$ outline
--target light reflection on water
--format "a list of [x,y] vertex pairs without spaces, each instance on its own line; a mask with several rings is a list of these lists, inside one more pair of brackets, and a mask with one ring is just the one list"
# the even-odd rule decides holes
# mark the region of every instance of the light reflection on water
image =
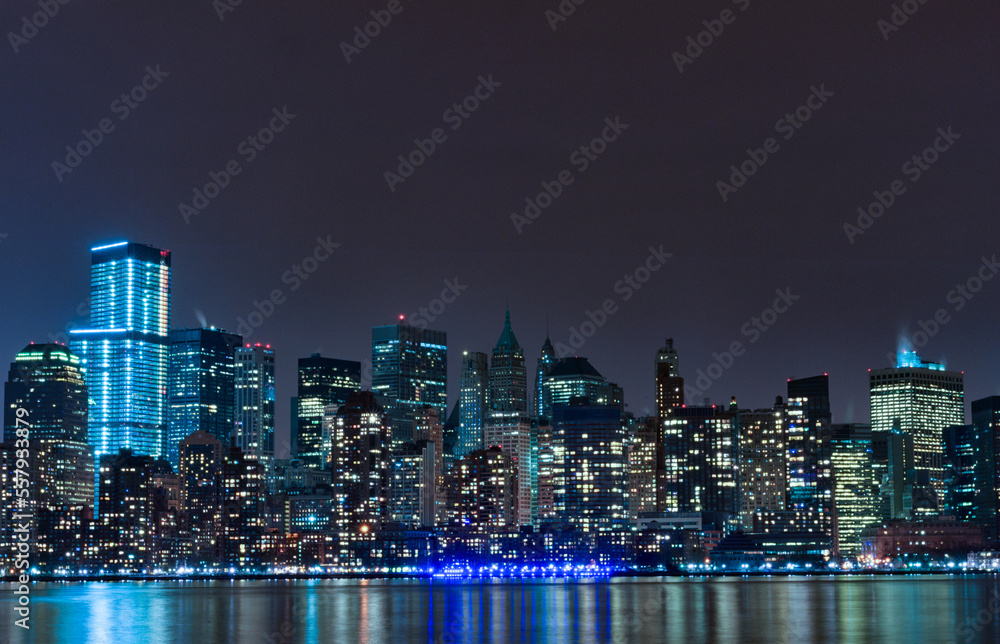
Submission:
[[[807,642],[1000,642],[1000,584],[995,576],[858,577],[790,578],[623,578],[574,582],[561,580],[474,582],[402,580],[354,580],[79,583],[37,583],[31,588],[31,631],[15,627],[12,609],[0,620],[0,642],[125,644],[227,642],[257,644],[322,642],[374,644],[480,642],[764,642],[772,644]],[[10,584],[0,584],[0,593],[13,597]]]

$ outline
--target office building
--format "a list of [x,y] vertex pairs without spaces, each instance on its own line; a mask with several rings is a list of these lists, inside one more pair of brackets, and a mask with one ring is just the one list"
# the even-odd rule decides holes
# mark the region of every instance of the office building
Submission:
[[542,417],[551,419],[551,409],[544,409],[544,398],[542,388],[542,384],[545,377],[557,360],[555,351],[547,332],[536,366],[536,376],[533,400],[533,413],[535,417]]
[[658,350],[655,363],[656,401],[658,418],[664,419],[672,408],[682,406],[684,402],[684,381],[679,372],[679,361],[677,352],[674,348],[672,338],[667,338],[664,347]]
[[333,438],[332,463],[332,484],[334,492],[335,521],[339,529],[355,531],[363,527],[367,529],[376,528],[386,520],[392,435],[392,428],[389,417],[372,392],[362,391],[351,394],[337,412],[336,432]]
[[275,353],[271,346],[256,343],[237,348],[235,356],[235,378],[236,434],[233,443],[239,447],[244,454],[261,462],[267,470],[274,456],[275,403]]
[[343,405],[350,394],[361,390],[361,362],[341,360],[322,356],[315,352],[310,357],[298,359],[298,385],[296,437],[293,454],[305,465],[320,468],[326,465],[323,458],[323,419],[325,407]]
[[972,402],[972,427],[975,458],[974,477],[976,492],[975,514],[978,523],[983,527],[987,545],[991,548],[1000,547],[1000,520],[997,515],[1000,510],[1000,468],[997,461],[1000,456],[1000,396],[991,396]]
[[831,440],[831,460],[833,479],[833,503],[836,520],[836,551],[841,558],[856,557],[861,554],[863,532],[880,523],[877,507],[877,493],[871,478],[873,456],[870,425],[856,424],[839,424],[832,427]]
[[175,469],[178,465],[178,446],[184,438],[197,431],[207,432],[226,444],[230,442],[236,428],[235,377],[235,352],[242,344],[241,336],[213,328],[170,330],[170,355],[168,375],[168,429],[166,451],[168,460]]
[[459,414],[459,425],[454,457],[459,460],[472,452],[483,448],[483,434],[489,389],[489,372],[487,354],[480,352],[463,352],[463,358],[460,385]]
[[753,410],[740,410],[737,416],[738,488],[740,492],[740,524],[746,530],[751,530],[754,516],[761,511],[770,513],[786,511],[787,498],[787,434],[785,422],[785,407],[782,397],[778,396],[773,407]]
[[737,512],[736,465],[736,409],[725,410],[718,406],[700,407],[686,407],[672,408],[670,415],[663,420],[664,449],[663,512],[723,512],[735,516]]
[[617,406],[620,410],[624,409],[622,389],[616,384],[608,381],[583,357],[566,357],[558,360],[547,373],[542,384],[543,412],[550,413],[555,404],[568,404],[573,397],[585,397],[594,404]]

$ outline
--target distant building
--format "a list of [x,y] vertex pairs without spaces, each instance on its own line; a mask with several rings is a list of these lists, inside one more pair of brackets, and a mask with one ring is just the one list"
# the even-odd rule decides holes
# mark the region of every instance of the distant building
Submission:
[[572,399],[569,404],[558,404],[553,407],[553,424],[554,442],[559,445],[562,456],[559,465],[560,474],[556,482],[554,495],[557,515],[583,532],[602,532],[625,528],[629,524],[628,505],[628,474],[627,435],[622,423],[620,407],[613,405],[596,405],[581,397]]
[[628,465],[628,502],[630,523],[634,524],[641,513],[657,512],[657,471],[658,435],[659,431],[657,417],[637,419],[629,418],[627,424],[628,436],[627,443]]
[[120,449],[131,449],[136,454],[159,458],[165,455],[167,420],[166,396],[168,363],[171,278],[171,252],[143,244],[121,242],[91,248],[91,305],[90,328],[70,331],[72,351],[80,356],[89,393],[88,438],[97,458],[107,455],[117,455]]
[[180,486],[180,506],[184,518],[182,530],[189,538],[191,552],[186,564],[191,567],[211,566],[221,563],[222,557],[221,529],[223,498],[222,478],[224,445],[218,438],[206,431],[198,430],[181,441],[178,446]]
[[736,463],[736,409],[728,411],[716,406],[704,407],[675,407],[663,422],[664,444],[664,512],[724,512],[734,516],[737,514]]
[[447,476],[449,525],[485,531],[518,524],[515,468],[510,455],[495,447],[476,451],[456,462],[451,472]]
[[436,455],[434,442],[427,440],[418,440],[412,443],[406,443],[394,450],[391,456],[388,491],[388,520],[409,528],[434,527],[436,520],[437,504]]
[[400,444],[413,440],[414,421],[417,411],[425,405],[435,406],[442,417],[447,413],[447,336],[446,332],[420,328],[400,323],[401,324],[372,327],[372,390],[390,418],[393,440]]
[[265,468],[258,460],[246,454],[236,445],[223,453],[222,482],[221,535],[223,559],[223,566],[239,568],[258,568],[262,563],[260,556],[260,540],[265,520],[264,508]]
[[275,353],[271,346],[256,343],[237,348],[235,356],[235,395],[237,426],[235,443],[243,453],[269,467],[274,455],[275,401]]
[[[913,438],[915,466],[916,470],[926,472],[934,489],[939,497],[944,495],[943,454],[943,429],[949,426],[964,424],[964,394],[963,373],[945,370],[942,364],[923,362],[913,351],[901,351],[895,368],[872,370],[869,375],[872,431],[877,432],[889,432],[898,420],[898,429]],[[931,516],[937,512],[937,508],[919,508],[918,513]]]
[[555,404],[569,404],[571,398],[584,397],[596,404],[617,406],[620,410],[624,411],[623,390],[617,384],[607,381],[591,364],[585,357],[566,357],[558,360],[549,370],[542,383],[543,410],[550,413]]
[[833,498],[836,518],[836,552],[842,557],[855,557],[861,553],[862,532],[881,521],[877,511],[877,491],[871,480],[872,460],[871,433],[870,425],[855,424],[833,425],[831,455],[834,490]]
[[335,520],[339,529],[354,531],[363,528],[369,530],[377,527],[386,520],[392,438],[390,420],[372,392],[362,391],[351,394],[338,411],[332,456],[332,480],[335,502]]
[[321,468],[327,465],[323,457],[323,422],[324,410],[330,406],[338,406],[344,404],[350,394],[361,390],[361,363],[325,357],[315,352],[310,357],[298,359],[298,384],[296,438],[294,455],[306,466]]
[[981,549],[983,542],[981,529],[975,525],[957,521],[952,517],[941,517],[926,521],[893,521],[866,530],[863,535],[862,556],[871,560],[880,561],[895,559],[905,555],[925,555],[942,556],[947,554],[958,559],[965,559],[969,552]]
[[483,430],[488,406],[489,378],[488,359],[486,354],[481,352],[464,352],[463,357],[460,386],[458,439],[453,458],[460,459],[472,452],[483,448]]
[[533,416],[538,417],[551,419],[551,409],[545,408],[542,384],[549,371],[554,365],[557,360],[555,350],[547,333],[536,364],[536,376],[533,400]]
[[977,522],[977,494],[975,477],[976,455],[975,433],[972,425],[953,425],[943,429],[944,445],[944,459],[945,495],[943,508],[947,515],[954,516],[960,521],[968,521]]
[[826,375],[790,380],[788,384],[788,396],[785,408],[786,413],[788,510],[804,521],[793,532],[821,532],[828,535],[834,534],[832,451],[832,434],[828,379]]
[[682,406],[684,402],[684,381],[679,372],[679,361],[677,352],[674,348],[672,338],[667,338],[663,348],[659,349],[656,356],[655,369],[657,416],[662,419],[666,417],[672,408]]
[[153,517],[154,487],[153,477],[154,461],[151,456],[134,454],[131,450],[122,449],[115,455],[102,455],[100,462],[99,504],[101,508],[100,524],[97,529],[99,558],[99,567],[109,572],[148,572],[153,562],[154,521]]
[[1000,510],[1000,454],[1000,396],[991,396],[972,402],[972,427],[975,456],[974,475],[975,487],[977,492],[975,510],[976,519],[984,528],[988,547],[993,548],[1000,546],[1000,520],[997,515]]
[[787,509],[787,436],[785,406],[782,397],[777,396],[774,407],[754,410],[739,410],[736,418],[738,441],[737,449],[740,502],[740,523],[747,531],[752,528],[754,515],[759,512],[781,512]]
[[242,337],[213,328],[170,330],[170,355],[168,375],[168,427],[166,451],[168,460],[175,469],[178,465],[178,446],[183,439],[196,431],[206,431],[228,445],[237,425],[235,394],[235,350],[242,345]]

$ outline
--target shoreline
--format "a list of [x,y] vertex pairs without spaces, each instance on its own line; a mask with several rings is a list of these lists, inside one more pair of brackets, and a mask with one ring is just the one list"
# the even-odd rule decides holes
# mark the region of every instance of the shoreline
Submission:
[[[992,571],[921,570],[817,571],[696,572],[644,571],[623,571],[591,574],[513,575],[440,575],[425,573],[271,573],[264,574],[225,573],[194,575],[129,575],[125,574],[96,576],[90,575],[32,575],[30,582],[146,582],[167,581],[171,582],[206,581],[290,581],[346,579],[367,580],[391,579],[396,580],[448,581],[502,581],[506,582],[557,579],[572,581],[598,579],[663,577],[692,579],[726,577],[762,578],[775,577],[889,577],[998,575]],[[0,579],[0,583],[18,583],[17,577],[5,576]]]

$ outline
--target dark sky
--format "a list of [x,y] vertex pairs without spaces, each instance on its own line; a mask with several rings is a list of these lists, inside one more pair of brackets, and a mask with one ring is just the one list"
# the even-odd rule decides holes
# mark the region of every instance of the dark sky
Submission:
[[[38,9],[36,2],[5,2],[0,10],[0,233],[1,354],[7,362],[26,343],[87,321],[76,312],[89,293],[89,247],[124,238],[173,250],[173,325],[213,324],[231,329],[276,288],[286,297],[250,339],[274,344],[279,360],[279,450],[288,429],[288,398],[294,394],[295,360],[312,352],[359,361],[370,356],[370,328],[430,305],[450,279],[466,287],[430,326],[449,332],[451,400],[457,390],[461,350],[490,350],[501,332],[505,302],[532,369],[549,322],[553,342],[562,342],[609,298],[614,313],[576,352],[624,388],[630,411],[647,414],[653,406],[653,356],[666,337],[673,337],[689,382],[738,340],[746,351],[703,394],[720,403],[735,393],[743,406],[768,406],[788,379],[830,372],[835,422],[868,420],[867,369],[885,367],[900,335],[945,308],[947,319],[919,353],[966,373],[967,400],[1000,392],[996,322],[1000,306],[1000,280],[986,282],[971,300],[950,291],[975,276],[984,258],[1000,254],[997,215],[999,8],[996,2],[929,0],[885,39],[877,21],[892,18],[891,2],[784,2],[625,3],[588,0],[552,29],[546,15],[558,2],[400,2],[401,11],[347,63],[341,44],[390,3],[244,1],[221,18],[210,1],[102,3],[72,0],[26,41],[11,38]],[[574,181],[520,233],[510,216],[563,172]],[[241,170],[188,224],[178,208],[233,159]],[[716,185],[772,136],[778,149],[724,202]],[[843,227],[896,181],[906,191],[852,243]],[[295,291],[281,277],[327,237],[342,245]],[[106,118],[114,128],[72,172],[57,177],[52,167]],[[384,174],[441,127],[435,151],[391,192]],[[274,108],[296,115],[251,162],[237,147],[272,121]],[[659,247],[672,256],[628,300],[615,283],[638,270]],[[628,125],[584,171],[573,152],[602,134],[608,118]],[[799,297],[753,344],[752,319],[773,305],[778,288]],[[949,127],[958,137],[918,177],[909,162]],[[705,30],[704,20],[723,31],[679,72],[673,56]],[[168,75],[128,112],[116,100],[157,67]],[[445,112],[474,92],[481,76],[495,83],[487,99],[460,121]],[[797,130],[777,122],[806,102],[815,89],[827,97]],[[727,8],[730,25],[712,23]]]

